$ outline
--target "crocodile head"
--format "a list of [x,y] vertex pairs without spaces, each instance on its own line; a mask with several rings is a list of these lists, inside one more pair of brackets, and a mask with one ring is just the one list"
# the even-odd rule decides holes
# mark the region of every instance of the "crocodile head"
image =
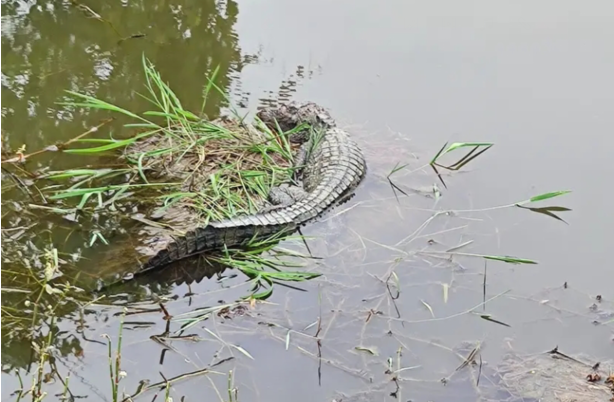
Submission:
[[[321,128],[327,129],[335,126],[334,121],[326,109],[312,102],[302,103],[293,102],[281,105],[275,108],[265,108],[258,112],[257,117],[271,129],[277,129],[277,124],[284,133],[291,130],[302,124],[306,124],[316,129]],[[309,140],[311,136],[309,130],[302,130],[289,135],[289,140],[294,143],[303,143]]]

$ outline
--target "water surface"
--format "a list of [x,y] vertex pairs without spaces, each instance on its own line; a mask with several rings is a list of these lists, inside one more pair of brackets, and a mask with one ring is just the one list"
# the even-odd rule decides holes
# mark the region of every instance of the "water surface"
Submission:
[[[463,2],[273,1],[258,2],[162,1],[81,4],[6,0],[2,12],[2,137],[14,150],[24,144],[30,152],[74,137],[109,116],[58,105],[70,90],[90,94],[135,111],[145,111],[146,103],[134,91],[143,92],[142,55],[151,60],[188,109],[199,110],[204,79],[219,65],[218,84],[231,95],[231,102],[245,112],[288,99],[311,100],[326,106],[354,134],[367,155],[370,173],[352,201],[303,233],[315,237],[309,247],[321,258],[304,269],[325,273],[323,278],[301,285],[307,293],[277,287],[269,304],[258,304],[244,316],[216,316],[192,328],[191,332],[207,340],[174,342],[160,365],[161,346],[149,338],[164,331],[166,323],[159,313],[131,317],[124,333],[123,367],[127,374],[120,387],[134,393],[141,379],[156,381],[201,368],[233,355],[236,359],[216,366],[210,375],[182,381],[170,393],[177,400],[226,399],[230,370],[242,401],[266,401],[362,400],[476,400],[475,371],[457,372],[445,387],[439,380],[453,373],[463,359],[450,351],[468,342],[484,342],[483,360],[494,365],[509,346],[526,354],[558,347],[569,354],[585,353],[599,360],[612,359],[612,321],[598,312],[612,309],[610,245],[614,219],[609,207],[612,196],[610,153],[614,123],[614,50],[612,46],[614,7],[610,2]],[[104,332],[116,338],[121,307],[89,307],[80,331],[77,311],[66,311],[58,323],[57,362],[64,375],[71,370],[70,391],[91,400],[110,400],[106,345],[96,343]],[[165,305],[173,315],[245,295],[242,275],[227,281],[203,280],[190,286],[165,284],[157,293],[177,297]],[[430,170],[420,169],[446,141],[485,141],[497,144],[460,174],[447,176],[445,190]],[[487,298],[509,291],[486,305],[485,312],[512,326],[508,328],[463,312],[483,302],[483,259],[432,259],[415,252],[426,249],[443,250],[474,239],[465,252],[523,257],[540,261],[536,266],[488,262]],[[3,401],[18,385],[15,369],[29,384],[30,341],[10,339],[3,329]],[[570,189],[574,193],[551,202],[574,209],[562,215],[568,224],[517,209],[476,211],[520,201],[543,192]],[[50,164],[57,169],[84,161],[51,153],[28,163],[31,170]],[[410,164],[396,179],[411,196],[396,199],[385,178],[397,162]],[[396,362],[398,348],[402,348],[400,367],[415,367],[400,374],[399,390],[386,372],[389,357]],[[105,251],[103,246],[85,250],[81,270],[92,272]],[[206,113],[213,117],[229,104],[219,95],[208,100]],[[57,248],[75,225],[64,221],[63,232],[54,227],[49,235]],[[102,129],[99,136],[128,135],[121,119]],[[424,228],[420,226],[438,210],[473,210],[439,218]],[[392,297],[385,282],[394,270],[400,284],[399,298]],[[26,295],[4,294],[4,304],[22,308]],[[425,191],[437,182],[443,195],[437,202]],[[58,382],[48,385],[51,401],[62,386]],[[3,196],[21,199],[22,193],[3,190]],[[594,312],[590,308],[598,294],[604,299]],[[74,248],[83,241],[76,237],[64,246]],[[314,337],[320,320],[320,353]],[[411,243],[394,246],[410,235]],[[156,307],[146,298],[141,307]],[[375,356],[356,346],[378,351]],[[229,344],[240,346],[251,358]]]

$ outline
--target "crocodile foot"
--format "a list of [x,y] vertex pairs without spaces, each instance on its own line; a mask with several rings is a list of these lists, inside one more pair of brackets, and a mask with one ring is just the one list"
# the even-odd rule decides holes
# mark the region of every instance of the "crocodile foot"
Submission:
[[268,199],[269,205],[261,209],[259,213],[264,213],[283,208],[303,199],[308,193],[301,187],[287,184],[283,184],[279,186],[271,188],[268,195]]

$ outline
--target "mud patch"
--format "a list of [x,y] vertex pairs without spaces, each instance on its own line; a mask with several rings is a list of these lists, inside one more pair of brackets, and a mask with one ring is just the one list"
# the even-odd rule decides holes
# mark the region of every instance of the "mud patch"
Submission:
[[598,361],[588,356],[581,355],[575,356],[568,356],[555,349],[547,353],[525,356],[510,352],[504,358],[502,363],[498,365],[495,372],[489,400],[513,402],[519,401],[564,402],[587,402],[610,401],[614,398],[612,382],[612,369],[614,369],[614,361]]

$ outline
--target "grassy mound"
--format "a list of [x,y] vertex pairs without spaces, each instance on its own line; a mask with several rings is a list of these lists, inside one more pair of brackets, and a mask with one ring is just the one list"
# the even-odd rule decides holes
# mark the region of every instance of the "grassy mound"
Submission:
[[[137,127],[144,131],[127,140],[101,139],[77,139],[75,143],[102,143],[93,147],[67,149],[63,152],[93,156],[122,151],[123,164],[101,169],[75,169],[47,173],[46,178],[53,180],[71,180],[71,186],[52,186],[54,192],[49,198],[55,200],[78,199],[77,208],[84,209],[91,200],[100,207],[113,203],[129,191],[132,197],[138,197],[140,203],[151,201],[165,209],[177,204],[187,208],[204,220],[217,220],[243,213],[253,213],[261,207],[271,187],[291,178],[293,150],[287,138],[288,132],[271,130],[258,120],[251,125],[235,113],[210,122],[184,109],[176,96],[150,64],[143,61],[149,95],[144,97],[157,109],[137,115],[119,107],[86,95],[71,93],[82,101],[69,104],[74,107],[109,110],[135,119],[125,127]],[[205,99],[209,91],[218,89],[211,78],[204,91]],[[164,123],[154,123],[149,117],[163,118]]]
[[[146,94],[142,96],[154,106],[151,110],[138,114],[87,95],[70,92],[76,100],[65,104],[75,109],[107,111],[130,119],[125,126],[134,134],[129,138],[93,137],[111,118],[68,141],[27,154],[24,147],[13,151],[3,145],[3,171],[3,187],[3,193],[21,191],[27,195],[3,216],[3,235],[10,234],[10,239],[3,239],[3,261],[12,267],[2,271],[6,289],[14,290],[16,295],[34,292],[40,294],[39,298],[56,297],[56,281],[70,280],[67,292],[73,293],[73,284],[88,287],[94,280],[137,270],[139,264],[165,247],[177,235],[213,220],[220,220],[234,215],[255,213],[264,205],[270,188],[292,178],[294,149],[288,140],[288,135],[304,126],[288,132],[268,127],[256,117],[251,124],[232,110],[214,120],[207,119],[203,112],[210,91],[223,91],[214,84],[215,73],[203,90],[203,104],[199,114],[186,110],[152,65],[144,59],[143,64],[146,80]],[[203,273],[205,278],[227,266],[238,268],[249,278],[254,297],[267,297],[272,291],[272,283],[279,281],[300,281],[318,277],[315,273],[284,270],[303,266],[296,260],[302,256],[282,249],[272,250],[281,239],[275,237],[252,244],[247,250],[230,250],[211,258]],[[81,159],[64,158],[62,162],[77,166],[62,170],[45,167],[32,173],[24,163],[50,151],[76,155]],[[195,274],[195,267],[186,262],[176,270]],[[79,264],[84,259],[91,260],[88,264]]]

